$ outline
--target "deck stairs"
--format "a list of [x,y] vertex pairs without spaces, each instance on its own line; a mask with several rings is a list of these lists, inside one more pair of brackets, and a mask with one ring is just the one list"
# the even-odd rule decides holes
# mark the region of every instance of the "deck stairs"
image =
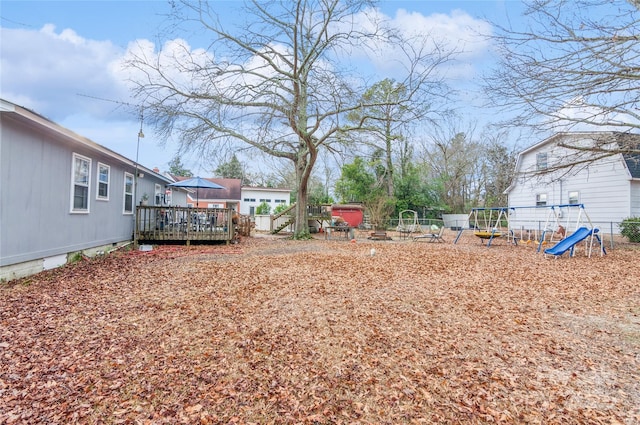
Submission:
[[296,203],[293,203],[287,208],[283,210],[277,214],[271,216],[271,233],[276,234],[295,222],[295,216],[291,215],[283,221],[279,220],[281,217],[289,215],[296,207]]
[[[271,222],[270,231],[272,234],[276,234],[287,228],[289,226],[295,223],[295,217],[294,210],[296,206],[295,202],[287,208],[277,214],[271,216]],[[318,222],[322,225],[323,222],[329,222],[331,219],[331,209],[326,205],[307,205],[307,214],[308,220],[314,220]]]

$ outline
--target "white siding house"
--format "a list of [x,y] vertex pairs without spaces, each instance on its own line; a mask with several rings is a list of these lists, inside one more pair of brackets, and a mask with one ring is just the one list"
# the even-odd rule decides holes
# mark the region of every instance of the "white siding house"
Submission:
[[253,216],[255,215],[255,211],[259,205],[265,202],[271,207],[270,211],[273,212],[276,207],[280,205],[290,205],[290,199],[291,189],[286,189],[255,187],[245,186],[241,188],[241,193],[240,214]]
[[[627,143],[631,137],[636,139],[635,143],[640,143],[640,136],[608,132],[583,132],[579,133],[559,133],[530,147],[520,153],[517,161],[514,180],[507,190],[509,208],[513,208],[510,219],[513,228],[530,227],[536,223],[544,222],[548,219],[549,209],[544,206],[568,204],[584,204],[584,209],[594,226],[599,227],[605,232],[618,233],[617,223],[626,218],[640,215],[640,155],[635,156],[619,154],[603,157],[590,161],[596,154],[588,150],[589,147],[604,140],[616,143],[617,137],[624,137]],[[562,220],[571,221],[574,217],[567,217],[567,213],[577,215],[579,208],[566,208]],[[587,149],[578,151],[562,145],[577,145]],[[572,167],[566,168],[567,161],[577,163]],[[517,208],[539,206],[539,208]]]

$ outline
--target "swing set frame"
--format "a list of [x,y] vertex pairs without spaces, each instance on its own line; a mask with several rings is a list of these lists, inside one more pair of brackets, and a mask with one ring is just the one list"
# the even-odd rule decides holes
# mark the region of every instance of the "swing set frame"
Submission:
[[479,238],[483,244],[486,242],[487,247],[491,246],[492,242],[497,238],[506,237],[509,242],[517,243],[513,232],[510,228],[509,221],[509,212],[510,208],[504,207],[491,207],[489,208],[473,208],[469,214],[468,218],[468,222],[472,224],[469,229],[461,228],[454,242],[455,245],[465,230],[473,230],[475,236]]
[[[556,235],[561,235],[558,241],[563,239],[581,227],[586,227],[593,230],[595,229],[585,209],[583,204],[559,204],[555,205],[511,207],[473,208],[468,217],[470,228],[461,228],[453,244],[456,244],[465,230],[473,230],[476,237],[480,238],[482,242],[486,241],[486,246],[489,247],[496,238],[506,237],[508,242],[514,245],[518,245],[518,240],[527,242],[531,241],[531,231],[535,233],[534,241],[537,245],[536,251],[541,252],[543,244],[554,244]],[[524,227],[520,228],[520,237],[516,237],[516,230],[511,227],[510,216],[515,215],[516,211],[525,209],[548,209],[546,220],[543,228],[536,230],[527,230],[530,239],[524,240]],[[596,229],[590,237],[599,239]],[[573,210],[577,210],[577,214],[572,214]],[[554,227],[550,227],[553,222]]]
[[[514,207],[514,212],[516,209],[535,208],[544,208],[549,209],[544,227],[534,230],[535,234],[533,242],[537,245],[536,252],[541,252],[544,245],[548,244],[552,246],[556,243],[572,234],[582,227],[586,227],[592,231],[586,242],[588,246],[593,246],[594,238],[600,245],[601,255],[605,253],[604,247],[598,233],[598,229],[593,224],[585,209],[584,204],[558,204],[556,205],[530,207]],[[523,235],[524,229],[520,228],[521,241],[524,241]],[[529,239],[526,243],[530,242],[531,229],[528,231]],[[560,237],[556,241],[556,235]],[[588,249],[589,257],[591,249]],[[574,248],[571,251],[573,256]]]
[[422,233],[423,231],[421,226],[419,222],[418,213],[413,210],[404,210],[399,213],[398,224],[396,230],[402,235],[408,237],[412,234]]

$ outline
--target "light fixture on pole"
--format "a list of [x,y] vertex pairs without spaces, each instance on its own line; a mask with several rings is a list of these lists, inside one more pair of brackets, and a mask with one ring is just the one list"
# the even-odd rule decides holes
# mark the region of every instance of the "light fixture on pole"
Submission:
[[[137,140],[136,155],[135,164],[134,187],[134,196],[133,200],[134,204],[138,196],[138,183],[139,173],[138,169],[139,153],[140,139],[144,138],[144,134],[142,130],[143,120],[143,109],[141,106],[140,113],[140,129],[138,133]],[[136,235],[134,238],[134,245],[137,249],[138,220],[138,208],[134,205],[135,210],[134,219],[134,235]]]
[[142,123],[144,119],[144,115],[143,110],[144,109],[140,108],[140,131],[138,131],[138,143],[136,147],[136,180],[138,177],[138,158],[140,154],[140,139],[144,139],[144,134],[142,131]]

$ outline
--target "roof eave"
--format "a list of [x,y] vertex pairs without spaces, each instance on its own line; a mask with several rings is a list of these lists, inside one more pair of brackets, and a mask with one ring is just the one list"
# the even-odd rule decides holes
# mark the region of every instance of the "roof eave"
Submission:
[[[25,120],[29,121],[50,131],[61,135],[75,142],[88,147],[105,155],[113,158],[132,167],[136,167],[136,161],[130,159],[89,139],[78,134],[28,109],[24,108],[2,99],[0,99],[0,111],[7,113],[13,113]],[[159,173],[154,172],[153,170],[138,163],[136,168],[147,174],[153,175],[171,184],[171,180]]]

